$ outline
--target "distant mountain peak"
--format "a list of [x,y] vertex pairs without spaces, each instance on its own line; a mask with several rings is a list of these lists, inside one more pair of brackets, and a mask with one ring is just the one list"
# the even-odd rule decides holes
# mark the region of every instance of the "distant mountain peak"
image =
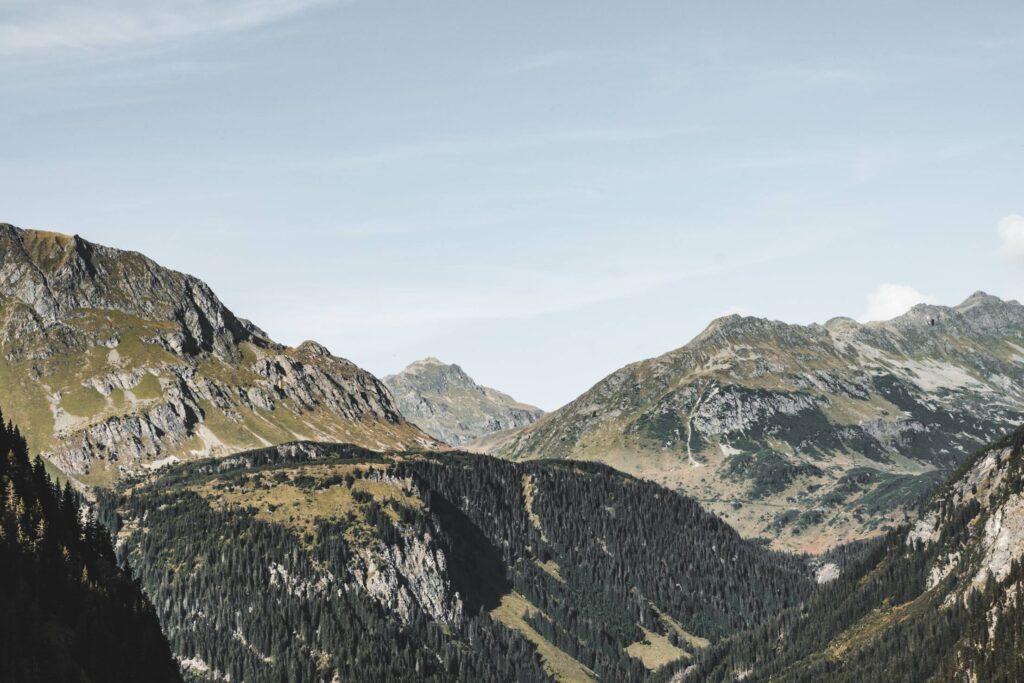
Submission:
[[1012,305],[1016,302],[1010,301],[1005,301],[999,297],[988,294],[980,290],[975,292],[954,309],[964,312],[980,305]]
[[544,413],[539,408],[518,402],[500,391],[479,385],[458,365],[445,363],[434,357],[428,357],[409,364],[402,372],[382,378],[395,397],[403,416],[434,437],[453,445],[460,446],[491,433],[519,427],[533,422]]

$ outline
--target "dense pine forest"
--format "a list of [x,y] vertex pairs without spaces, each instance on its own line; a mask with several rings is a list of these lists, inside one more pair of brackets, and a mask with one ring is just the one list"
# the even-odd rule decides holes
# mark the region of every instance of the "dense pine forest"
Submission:
[[809,600],[754,629],[736,634],[702,655],[688,674],[698,681],[768,681],[807,682],[825,680],[854,683],[861,681],[960,681],[1011,682],[1024,680],[1024,577],[1018,558],[995,564],[988,548],[993,529],[1020,526],[1019,514],[1006,518],[1006,505],[1019,503],[1024,485],[1024,427],[968,459],[946,485],[938,489],[922,507],[917,528],[892,530],[882,541],[859,552],[838,579],[819,590]]
[[48,477],[41,459],[30,459],[26,442],[16,427],[0,419],[0,681],[134,682],[180,680],[178,668],[163,637],[153,607],[130,576],[118,568],[108,534],[89,513],[82,515],[80,496],[68,487],[61,489]]
[[382,455],[349,446],[298,444],[181,466],[101,496],[101,518],[117,536],[120,555],[139,574],[158,611],[174,652],[186,662],[185,675],[198,680],[230,675],[232,680],[547,680],[552,677],[639,681],[673,661],[688,661],[711,641],[758,623],[808,597],[814,589],[806,559],[767,551],[760,543],[748,542],[689,498],[595,464],[560,462],[515,464],[483,456],[459,454]]

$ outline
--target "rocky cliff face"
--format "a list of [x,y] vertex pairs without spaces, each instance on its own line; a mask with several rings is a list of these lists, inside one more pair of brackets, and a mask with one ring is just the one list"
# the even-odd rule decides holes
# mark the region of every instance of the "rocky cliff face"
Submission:
[[909,548],[918,543],[938,549],[937,557],[930,563],[928,589],[936,588],[950,576],[957,575],[958,581],[947,582],[947,588],[953,588],[946,600],[965,600],[974,591],[983,590],[989,582],[1004,585],[1024,556],[1024,430],[1018,430],[1012,437],[979,454],[966,464],[961,475],[936,492],[926,511],[905,536]]
[[543,413],[539,408],[518,402],[502,392],[476,384],[458,365],[448,365],[434,358],[428,358],[413,363],[400,373],[385,377],[383,381],[391,391],[403,416],[432,436],[454,446],[463,445],[488,434],[521,427],[535,422]]
[[0,353],[5,358],[0,377],[4,387],[22,399],[8,411],[23,427],[35,448],[63,471],[87,483],[106,484],[122,475],[159,464],[303,438],[341,440],[379,448],[430,446],[432,440],[402,418],[385,387],[374,376],[310,341],[292,349],[271,341],[257,326],[232,314],[203,281],[162,267],[142,255],[90,243],[80,237],[20,229],[3,223],[0,227]]
[[863,325],[849,319],[835,319],[824,325],[799,326],[735,315],[715,321],[686,347],[616,371],[573,402],[499,443],[495,452],[508,458],[561,457],[598,460],[691,493],[747,534],[771,537],[778,547],[812,551],[879,532],[880,526],[905,520],[910,506],[972,452],[1024,418],[1024,305],[977,293],[957,307],[919,306],[893,321]]

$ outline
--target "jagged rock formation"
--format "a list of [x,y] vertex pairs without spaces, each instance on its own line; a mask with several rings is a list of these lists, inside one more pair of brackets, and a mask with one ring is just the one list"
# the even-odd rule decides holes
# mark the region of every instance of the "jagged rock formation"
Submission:
[[870,680],[899,681],[1020,681],[1024,672],[1024,428],[972,456],[946,484],[933,493],[916,522],[893,532],[839,574],[804,605],[724,644],[678,679],[699,681],[802,681],[826,679],[840,683]]
[[818,551],[835,544],[878,533],[881,526],[906,520],[911,506],[969,454],[1024,418],[1024,306],[978,292],[956,307],[920,305],[893,321],[863,325],[842,317],[821,325],[800,326],[736,315],[716,320],[688,345],[659,357],[630,365],[612,374],[571,403],[514,434],[495,441],[494,453],[510,458],[557,457],[596,460],[689,492],[747,534],[770,537],[777,547]]
[[194,680],[324,680],[641,681],[672,662],[691,659],[699,650],[808,598],[815,588],[806,558],[772,552],[745,539],[686,496],[592,463],[513,462],[459,452],[390,454],[370,452],[350,445],[298,443],[177,465],[97,493],[100,517],[116,536],[119,557],[131,567],[152,599],[174,652]]
[[435,358],[427,358],[411,364],[400,373],[384,377],[383,382],[390,389],[403,416],[432,436],[454,446],[461,446],[486,435],[531,424],[543,415],[543,411],[536,407],[518,402],[502,392],[476,384],[458,365],[443,363]]
[[21,398],[10,414],[29,433],[32,446],[60,469],[86,483],[107,484],[125,473],[176,460],[214,455],[301,438],[341,440],[381,448],[425,446],[433,441],[401,417],[385,387],[374,376],[312,341],[291,349],[272,341],[259,328],[229,311],[202,280],[162,267],[142,255],[90,243],[81,237],[27,230],[0,223],[0,352],[4,359],[0,374],[4,387]]

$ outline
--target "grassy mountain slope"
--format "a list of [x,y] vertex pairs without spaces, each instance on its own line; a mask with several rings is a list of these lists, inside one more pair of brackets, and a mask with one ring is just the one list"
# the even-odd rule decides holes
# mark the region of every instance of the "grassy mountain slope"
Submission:
[[80,520],[79,497],[68,488],[62,491],[51,482],[40,460],[30,462],[27,445],[17,430],[0,420],[0,681],[101,681],[120,682],[181,680],[153,609],[137,584],[117,566],[108,534],[89,517]]
[[225,674],[248,680],[409,680],[641,680],[674,661],[690,659],[703,647],[805,598],[814,586],[804,559],[778,554],[746,540],[687,497],[596,464],[563,462],[514,463],[469,454],[380,454],[350,446],[297,443],[207,461],[182,464],[100,494],[102,518],[117,533],[119,553],[137,573],[154,601],[173,648],[197,681]]
[[373,376],[311,341],[292,349],[273,342],[258,327],[233,315],[201,280],[162,267],[142,255],[90,243],[79,237],[0,226],[0,383],[21,398],[10,414],[29,433],[32,447],[65,472],[90,484],[107,484],[126,473],[136,473],[156,464],[225,453],[303,438],[354,442],[377,448],[427,446],[432,440],[400,417],[386,388]]
[[690,493],[746,534],[771,538],[777,547],[818,552],[834,545],[879,533],[882,527],[908,520],[913,506],[969,454],[1024,418],[1024,306],[978,293],[954,308],[921,305],[894,321],[862,325],[848,319],[835,319],[824,325],[802,326],[736,316],[718,319],[686,347],[615,371],[573,402],[520,431],[493,439],[492,452],[510,459],[565,458],[597,461]]
[[534,422],[544,413],[539,408],[519,402],[499,391],[476,384],[458,365],[445,364],[434,358],[427,358],[411,364],[400,373],[384,377],[382,381],[389,388],[402,415],[432,436],[453,446],[461,446],[488,434],[520,427]]
[[679,678],[686,680],[713,681],[846,681],[965,681],[1008,682],[1024,680],[1024,574],[1020,563],[1024,554],[1024,427],[971,458],[949,482],[930,497],[917,523],[890,534],[860,561],[799,609],[791,610],[753,631],[741,633],[720,645]]

